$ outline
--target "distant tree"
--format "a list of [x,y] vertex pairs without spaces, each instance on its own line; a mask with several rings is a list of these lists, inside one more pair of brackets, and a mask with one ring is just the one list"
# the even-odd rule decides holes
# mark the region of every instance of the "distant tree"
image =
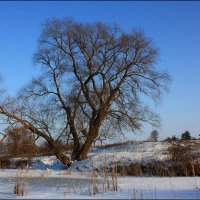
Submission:
[[174,141],[178,141],[180,139],[174,135],[175,136],[172,136],[171,140]]
[[171,137],[167,137],[164,141],[168,142],[175,141],[179,141],[179,138],[174,135]]
[[186,130],[183,134],[182,132],[181,139],[184,140],[190,140],[191,138],[190,132]]
[[149,140],[152,141],[158,141],[159,134],[157,130],[153,130],[150,135],[150,136]]

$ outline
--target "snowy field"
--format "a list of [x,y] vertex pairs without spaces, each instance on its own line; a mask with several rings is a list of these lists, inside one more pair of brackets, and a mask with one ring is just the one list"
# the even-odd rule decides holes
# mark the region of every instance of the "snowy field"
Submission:
[[[69,169],[68,169],[57,160],[54,156],[44,157],[37,157],[33,159],[31,168],[22,170],[18,169],[0,169],[0,199],[17,199],[21,198],[44,199],[61,199],[65,198],[78,199],[200,199],[200,177],[125,177],[117,176],[117,191],[111,190],[112,180],[109,176],[110,188],[105,190],[105,180],[101,175],[102,163],[103,159],[109,169],[113,161],[118,163],[118,165],[126,165],[135,162],[144,163],[153,160],[164,160],[168,158],[167,152],[168,144],[160,142],[136,142],[134,143],[128,143],[123,145],[91,150],[89,158],[82,161],[75,161]],[[24,196],[17,196],[14,192],[15,185],[20,176],[21,187],[24,187]],[[91,173],[92,169],[98,170],[99,174],[95,179]],[[94,196],[94,184],[97,189]],[[13,158],[13,163],[17,160]]]

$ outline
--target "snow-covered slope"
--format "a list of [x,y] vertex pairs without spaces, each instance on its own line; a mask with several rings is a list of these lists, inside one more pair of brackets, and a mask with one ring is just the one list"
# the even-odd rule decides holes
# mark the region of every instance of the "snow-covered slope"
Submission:
[[[152,161],[166,161],[169,157],[168,153],[168,149],[171,143],[165,142],[140,142],[134,141],[120,144],[114,145],[110,145],[110,147],[94,148],[90,151],[87,159],[80,161],[74,161],[72,165],[68,168],[70,171],[83,173],[90,172],[94,169],[101,173],[102,165],[106,165],[107,168],[111,168],[113,163],[118,166],[122,166],[126,165],[126,166],[132,163],[139,163],[143,165]],[[62,164],[59,160],[57,160],[55,156],[45,156],[43,157],[37,157],[33,158],[32,163],[32,169],[47,170],[47,169],[52,170],[63,170],[67,168],[66,166]],[[197,148],[200,142],[195,140],[193,146],[195,151],[199,151],[199,148]],[[14,163],[16,160],[15,158],[12,162]]]
[[110,147],[91,150],[91,151],[88,158],[82,161],[75,161],[70,168],[72,171],[76,171],[76,170],[84,172],[87,171],[91,171],[92,168],[98,170],[96,171],[100,171],[102,167],[102,163],[106,163],[107,168],[110,168],[113,162],[114,163],[118,165],[118,166],[127,165],[131,163],[140,163],[144,164],[152,160],[156,160],[159,161],[164,160],[168,158],[167,151],[168,146],[169,148],[169,144],[166,142],[130,142],[128,143],[114,146]]
[[[91,172],[92,169],[96,169],[97,171],[101,171],[102,165],[104,163],[106,163],[107,168],[110,168],[113,162],[119,166],[127,165],[131,163],[140,163],[144,164],[152,160],[164,160],[168,157],[167,153],[167,149],[169,144],[165,142],[128,142],[123,144],[114,145],[110,147],[97,148],[93,148],[90,152],[87,159],[80,161],[74,161],[72,165],[70,166],[69,170],[76,172]],[[33,158],[32,163],[32,169],[47,170],[47,169],[52,170],[61,170],[66,169],[66,166],[62,164],[59,160],[57,160],[55,156],[45,156],[43,157],[37,157]],[[15,162],[22,158],[16,158],[12,160],[13,166],[15,166]]]

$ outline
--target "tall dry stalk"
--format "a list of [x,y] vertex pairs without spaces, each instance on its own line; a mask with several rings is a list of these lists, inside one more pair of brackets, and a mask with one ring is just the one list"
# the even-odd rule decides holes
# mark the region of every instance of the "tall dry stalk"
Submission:
[[28,184],[30,180],[30,177],[26,176],[25,181],[25,193],[27,196],[28,192]]
[[106,191],[110,190],[110,185],[108,173],[106,165],[106,157],[105,157],[101,159],[102,161],[102,166],[103,180],[103,192],[108,192]]
[[90,184],[92,188],[92,190],[91,194],[94,195],[98,194],[99,192],[97,181],[97,174],[95,170],[93,168],[92,170],[91,176],[91,180]]
[[20,171],[17,175],[17,182],[15,183],[14,190],[14,194],[21,196],[27,195],[28,193],[28,182],[30,181],[31,177],[27,176],[26,175],[24,182],[22,179],[22,171]]
[[24,196],[24,187],[21,179],[21,175],[22,174],[18,175],[17,180],[16,184],[15,182],[14,190],[14,194],[22,196]]
[[117,171],[117,166],[113,161],[112,166],[111,176],[112,180],[112,190],[114,191],[118,191],[118,186]]

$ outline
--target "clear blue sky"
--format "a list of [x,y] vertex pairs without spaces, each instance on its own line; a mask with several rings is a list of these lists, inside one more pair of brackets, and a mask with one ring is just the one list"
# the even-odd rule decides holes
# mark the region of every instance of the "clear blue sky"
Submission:
[[[32,76],[37,74],[39,68],[33,67],[32,58],[37,46],[37,40],[40,33],[40,24],[46,19],[54,17],[62,18],[65,17],[73,17],[75,20],[87,22],[100,21],[108,23],[114,22],[119,24],[123,30],[128,31],[134,28],[141,28],[145,30],[146,35],[152,37],[155,43],[160,49],[160,56],[158,64],[159,68],[167,70],[172,77],[173,80],[171,84],[169,93],[164,95],[160,104],[156,106],[155,110],[160,114],[162,122],[162,126],[160,130],[161,138],[175,134],[179,135],[187,129],[194,136],[200,135],[200,2],[109,2],[13,2],[6,2],[0,2],[0,73],[4,79],[4,84],[8,92],[12,95],[16,94],[18,89],[30,80]],[[142,137],[147,137],[151,129],[146,129]]]

